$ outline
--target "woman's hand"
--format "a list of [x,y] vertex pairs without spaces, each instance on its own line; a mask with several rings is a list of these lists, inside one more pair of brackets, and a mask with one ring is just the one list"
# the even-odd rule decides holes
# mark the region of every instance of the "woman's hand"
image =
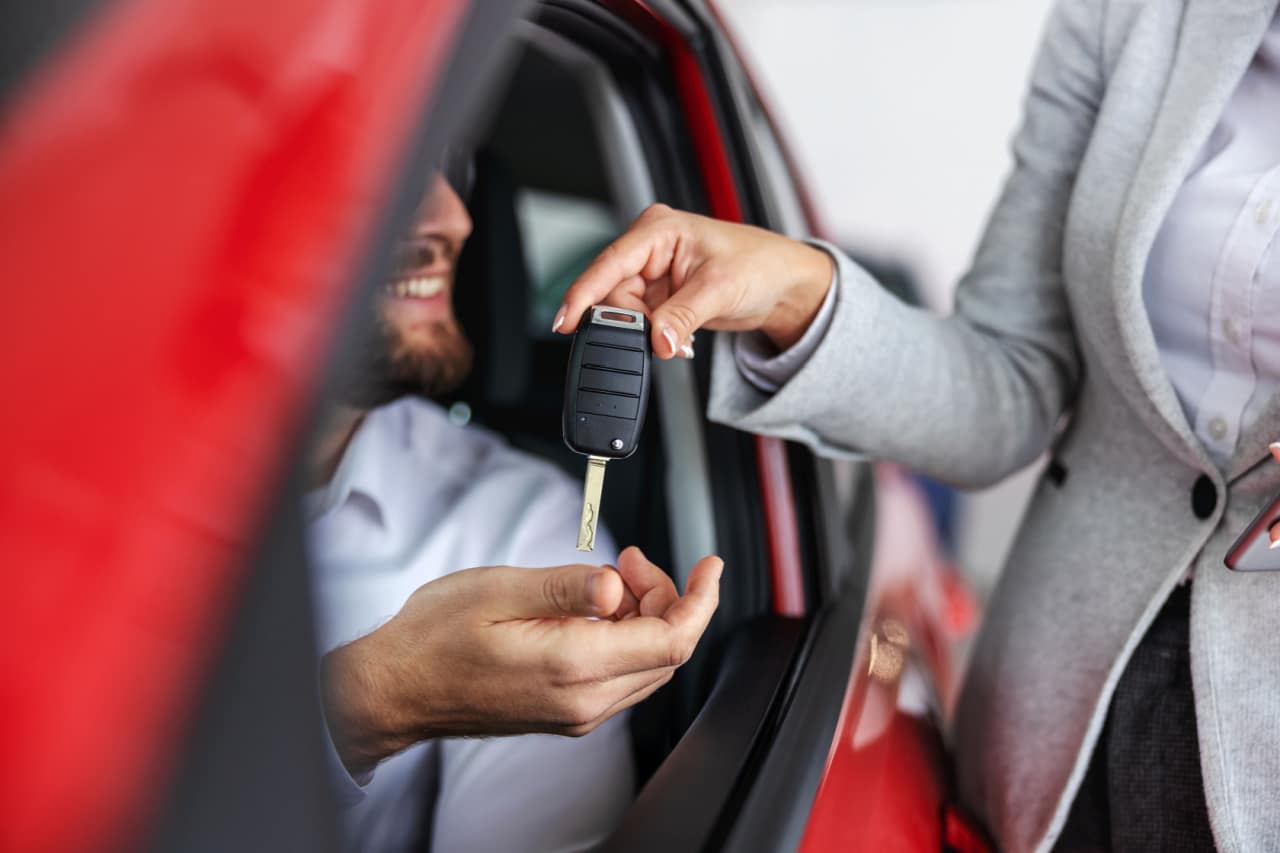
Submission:
[[831,257],[821,250],[759,228],[728,223],[654,204],[592,262],[569,288],[552,330],[564,333],[574,332],[584,312],[593,305],[603,304],[643,311],[651,318],[654,353],[667,359],[690,347],[693,333],[701,327],[723,330],[762,330],[781,351],[795,343],[812,321],[826,296],[833,274]]

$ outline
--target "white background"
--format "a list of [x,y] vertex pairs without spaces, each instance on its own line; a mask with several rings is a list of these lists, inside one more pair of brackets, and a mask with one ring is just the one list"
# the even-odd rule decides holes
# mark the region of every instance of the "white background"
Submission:
[[[1007,144],[1018,123],[1026,79],[1051,0],[722,0],[717,4],[794,156],[798,160],[829,236],[850,250],[903,263],[916,275],[931,308],[949,310],[954,286],[966,268],[987,214],[1010,163]],[[982,590],[987,588],[1001,566],[1035,472],[1024,472],[994,489],[964,497],[961,509],[957,558]]]

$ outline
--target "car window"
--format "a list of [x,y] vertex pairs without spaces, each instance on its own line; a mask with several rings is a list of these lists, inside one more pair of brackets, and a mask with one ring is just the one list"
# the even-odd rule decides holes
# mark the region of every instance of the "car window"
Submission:
[[547,334],[566,289],[591,260],[619,233],[621,226],[613,207],[597,200],[580,196],[531,188],[516,191],[515,208],[528,269],[531,298],[528,315],[530,333],[538,336]]
[[599,106],[593,92],[594,77],[572,48],[544,30],[530,36],[482,144],[493,168],[502,170],[507,178],[522,252],[528,290],[526,317],[529,335],[546,339],[565,290],[587,263],[623,229],[628,218],[610,171],[616,156],[602,137]]

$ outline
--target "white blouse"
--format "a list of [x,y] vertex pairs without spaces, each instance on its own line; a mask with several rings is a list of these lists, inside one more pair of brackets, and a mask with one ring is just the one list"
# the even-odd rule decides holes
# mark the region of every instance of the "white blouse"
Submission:
[[1231,458],[1242,431],[1254,424],[1280,384],[1280,251],[1273,250],[1280,227],[1280,20],[1278,16],[1180,190],[1154,243],[1145,272],[1143,294],[1160,357],[1190,423],[1207,450],[1221,464]]

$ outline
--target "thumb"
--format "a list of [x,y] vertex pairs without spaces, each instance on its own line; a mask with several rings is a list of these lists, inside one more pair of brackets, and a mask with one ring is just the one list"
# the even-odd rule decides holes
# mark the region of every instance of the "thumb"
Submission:
[[675,357],[685,346],[691,346],[693,333],[705,324],[714,320],[722,313],[721,306],[727,293],[724,281],[712,278],[703,266],[693,274],[689,280],[666,300],[655,308],[652,313],[654,353],[664,358]]
[[612,567],[575,564],[543,569],[515,569],[499,590],[495,617],[496,621],[544,618],[609,616],[621,605],[624,584]]

